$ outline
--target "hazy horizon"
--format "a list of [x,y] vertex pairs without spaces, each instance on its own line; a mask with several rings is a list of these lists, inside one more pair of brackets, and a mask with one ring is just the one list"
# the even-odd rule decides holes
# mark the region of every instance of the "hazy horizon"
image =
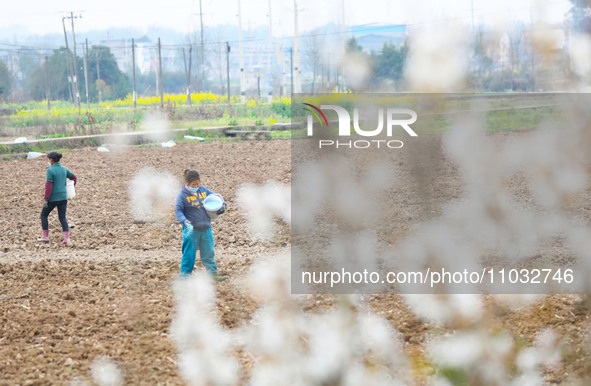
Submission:
[[[122,7],[120,1],[104,0],[99,4],[86,0],[56,0],[49,2],[24,0],[6,4],[0,17],[0,29],[26,28],[30,35],[63,34],[62,17],[69,16],[70,11],[83,18],[75,20],[76,33],[117,28],[135,28],[144,31],[153,28],[167,28],[182,33],[199,32],[199,0],[173,0],[166,3],[129,0]],[[471,0],[452,0],[444,2],[432,0],[393,3],[387,0],[373,0],[366,2],[345,0],[345,24],[349,26],[373,24],[405,24],[419,27],[450,23],[471,26],[472,22]],[[493,1],[473,0],[475,25],[500,23],[504,24],[516,21],[558,23],[563,20],[571,5],[568,0],[556,1],[505,0]],[[242,30],[269,25],[269,3],[272,9],[273,36],[289,36],[294,34],[294,1],[241,0]],[[309,0],[301,0],[296,3],[299,9],[298,30],[302,33],[329,23],[341,24],[343,0],[332,0],[320,3]],[[238,0],[222,3],[211,0],[202,0],[203,26],[238,25]]]

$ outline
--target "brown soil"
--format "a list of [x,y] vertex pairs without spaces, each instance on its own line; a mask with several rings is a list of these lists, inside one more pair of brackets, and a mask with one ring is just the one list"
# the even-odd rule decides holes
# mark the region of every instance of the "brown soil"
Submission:
[[[231,279],[217,285],[219,319],[224,327],[233,328],[249,319],[258,305],[234,279],[243,276],[259,255],[290,245],[289,230],[284,224],[281,234],[270,243],[257,242],[249,237],[242,214],[235,205],[236,189],[244,182],[263,183],[270,178],[288,184],[291,180],[290,141],[181,144],[173,148],[134,148],[122,153],[101,153],[91,150],[66,153],[62,163],[78,176],[77,197],[68,206],[68,218],[72,226],[72,244],[61,246],[61,232],[55,211],[50,217],[50,244],[40,244],[35,241],[40,232],[39,220],[47,159],[7,161],[0,163],[0,228],[0,384],[64,384],[76,378],[90,379],[89,365],[95,357],[106,354],[122,367],[127,384],[184,384],[177,372],[175,347],[167,335],[174,311],[171,281],[179,274],[181,229],[171,213],[167,218],[157,223],[136,223],[129,211],[127,183],[141,167],[149,166],[177,175],[180,183],[184,169],[195,168],[201,173],[203,184],[224,196],[230,210],[213,225],[218,268]],[[582,296],[547,296],[534,306],[516,312],[503,309],[487,298],[487,329],[509,329],[517,342],[530,345],[536,332],[548,327],[555,329],[564,339],[566,366],[559,371],[546,373],[548,382],[566,381],[572,373],[581,376],[588,374],[589,364],[587,328],[589,309]],[[386,317],[399,332],[408,354],[419,364],[425,362],[424,344],[432,336],[451,331],[418,320],[397,295],[376,295],[368,297],[371,310]],[[309,312],[322,312],[335,304],[333,295],[311,295],[303,308]],[[433,370],[427,365],[416,365],[418,383]],[[251,360],[245,353],[238,353],[247,367]]]

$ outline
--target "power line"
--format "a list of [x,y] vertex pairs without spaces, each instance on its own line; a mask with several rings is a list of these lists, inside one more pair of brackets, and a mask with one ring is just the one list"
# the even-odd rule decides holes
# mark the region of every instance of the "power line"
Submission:
[[[525,10],[547,6],[560,4],[571,3],[567,0],[545,3],[538,3],[525,7],[514,8],[477,13],[474,15],[478,17],[494,14]],[[437,24],[471,18],[471,16],[458,16],[449,18],[419,22],[398,24],[407,28],[432,24]],[[31,45],[27,45],[20,43],[6,43],[0,42],[0,45],[9,45],[24,50],[30,50],[49,51],[61,49],[63,47],[47,47]],[[393,25],[385,25],[371,26],[369,25],[361,30],[356,30],[355,32],[376,32],[391,29]],[[343,31],[332,31],[328,32],[311,33],[303,35],[307,37],[316,37],[337,35],[341,35]],[[161,44],[162,49],[179,49],[189,46],[185,43],[179,43],[177,44]],[[204,42],[203,45],[223,45],[225,42],[238,44],[240,40],[219,40],[221,41]],[[260,38],[243,39],[243,43],[251,43],[264,42],[268,41],[268,37]],[[108,41],[104,41],[97,43],[93,43],[93,45],[104,45],[111,49],[127,49],[131,46],[111,46],[105,43]],[[278,39],[284,40],[293,39],[295,35],[286,35]],[[346,33],[353,33],[355,28],[351,27],[346,30]],[[157,44],[144,46],[147,48],[156,48]],[[5,51],[10,50],[0,47],[0,50]]]

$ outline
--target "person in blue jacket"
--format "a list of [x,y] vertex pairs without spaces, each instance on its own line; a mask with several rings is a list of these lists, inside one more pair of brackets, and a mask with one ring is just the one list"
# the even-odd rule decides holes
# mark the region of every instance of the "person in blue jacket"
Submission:
[[77,181],[76,176],[70,171],[59,163],[63,154],[56,152],[51,152],[47,154],[49,167],[46,174],[46,179],[44,201],[43,208],[41,212],[42,233],[42,237],[36,240],[40,242],[49,242],[49,237],[48,216],[57,206],[59,220],[62,226],[64,237],[63,244],[70,242],[70,235],[68,222],[66,218],[67,204],[67,179],[73,180],[75,185]]
[[[218,274],[217,267],[215,262],[214,241],[211,226],[211,221],[203,205],[203,200],[209,195],[214,193],[208,189],[201,185],[199,173],[194,170],[186,170],[184,174],[185,184],[181,189],[177,195],[175,207],[175,214],[177,219],[182,226],[182,257],[180,269],[180,276],[185,277],[189,276],[193,270],[195,262],[197,248],[200,252],[200,258],[208,273],[212,275],[215,280],[222,281],[229,277]],[[226,209],[225,202],[217,213],[220,214],[224,213]]]

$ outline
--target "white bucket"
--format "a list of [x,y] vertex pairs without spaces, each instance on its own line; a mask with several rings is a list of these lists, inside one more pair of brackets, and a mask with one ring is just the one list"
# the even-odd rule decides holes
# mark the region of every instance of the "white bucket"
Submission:
[[67,189],[67,198],[68,200],[74,198],[76,194],[75,195],[75,190],[74,181],[69,179],[68,178],[66,187]]
[[211,194],[206,197],[203,202],[204,207],[210,219],[215,219],[220,216],[216,213],[223,205],[224,201],[222,196],[218,194]]

